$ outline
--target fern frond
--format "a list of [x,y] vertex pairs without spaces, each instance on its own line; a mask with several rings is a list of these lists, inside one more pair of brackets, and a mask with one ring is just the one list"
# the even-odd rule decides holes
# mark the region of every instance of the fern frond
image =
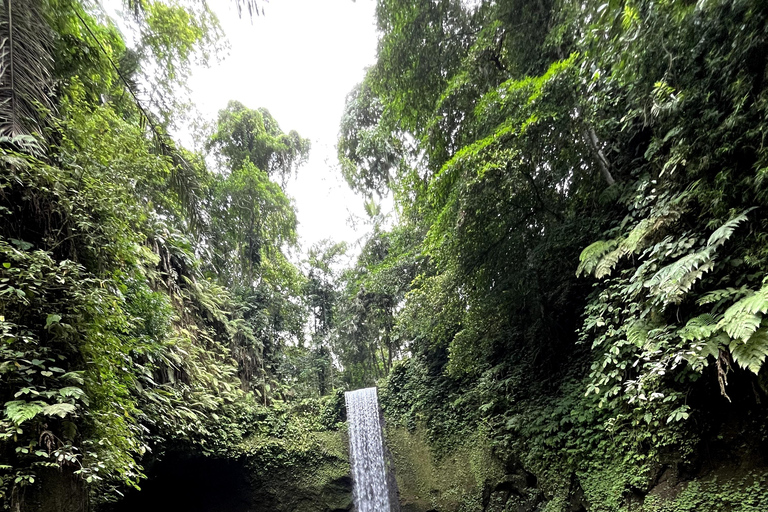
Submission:
[[700,306],[719,302],[730,297],[738,297],[746,294],[750,291],[745,286],[738,288],[729,287],[724,289],[716,290],[706,293],[697,300],[697,304]]
[[732,339],[737,340],[746,341],[759,328],[761,321],[761,317],[743,310],[737,309],[733,310],[738,303],[726,311],[722,320],[718,323],[718,327],[726,332]]
[[598,264],[605,254],[615,249],[618,244],[617,240],[601,240],[591,244],[584,249],[580,256],[580,263],[577,269],[576,275],[580,276],[583,274],[592,274],[596,269]]
[[679,330],[678,333],[683,340],[690,341],[701,341],[710,338],[717,329],[717,320],[710,314],[703,314],[689,320],[684,327]]
[[638,321],[629,326],[626,331],[628,341],[638,347],[643,347],[647,341],[650,328],[650,326],[644,322]]
[[635,253],[639,252],[647,246],[647,242],[651,235],[680,217],[680,210],[669,208],[661,212],[657,212],[647,218],[642,219],[633,229],[621,244],[626,250],[626,254]]
[[740,224],[748,220],[747,214],[757,207],[752,207],[733,217],[712,233],[707,243],[708,247],[718,247],[726,242],[733,234]]
[[622,243],[623,246],[631,253],[636,252],[641,245],[641,243],[653,229],[656,223],[650,218],[643,218],[633,229]]
[[768,311],[768,285],[764,285],[761,289],[739,300],[729,307],[725,312],[722,319],[718,324],[718,328],[724,330],[732,339],[739,340],[746,342],[759,328],[762,320],[762,316]]
[[751,314],[759,314],[764,315],[768,310],[768,286],[764,286],[755,293],[742,299],[734,305],[738,304],[740,309]]
[[595,277],[600,278],[608,276],[623,257],[640,252],[648,246],[648,239],[662,228],[680,217],[680,210],[666,207],[663,212],[655,212],[652,216],[643,219],[631,230],[627,236],[611,240],[595,242],[583,250],[580,256],[580,264],[577,270],[577,276],[594,273]]
[[706,339],[692,343],[690,350],[686,353],[685,358],[691,365],[695,371],[701,371],[707,364],[707,360],[710,356],[717,358],[721,348],[727,346],[730,341],[726,334],[721,332],[716,335]]
[[768,354],[768,329],[762,328],[753,333],[745,342],[736,340],[732,341],[729,347],[734,361],[741,367],[750,371],[757,375],[759,372]]
[[654,276],[644,285],[650,289],[651,294],[659,298],[665,303],[679,304],[697,281],[707,272],[711,270],[714,266],[713,258],[714,252],[713,248],[708,247],[703,250],[689,254],[680,258],[676,261],[658,270]]
[[601,258],[596,267],[594,273],[595,277],[599,279],[610,275],[613,269],[617,264],[620,259],[628,253],[620,243],[619,246]]

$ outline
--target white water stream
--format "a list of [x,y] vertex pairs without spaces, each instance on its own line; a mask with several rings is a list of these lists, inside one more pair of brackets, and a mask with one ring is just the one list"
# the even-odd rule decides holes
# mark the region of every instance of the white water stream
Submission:
[[354,499],[357,512],[390,512],[390,508],[383,447],[382,432],[376,388],[367,388],[345,393],[345,397],[350,443],[350,453],[354,491]]

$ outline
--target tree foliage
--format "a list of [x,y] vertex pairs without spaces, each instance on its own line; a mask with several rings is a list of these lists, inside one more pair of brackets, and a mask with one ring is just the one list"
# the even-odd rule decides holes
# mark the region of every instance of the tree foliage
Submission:
[[[18,39],[25,36],[25,51],[49,51],[50,61],[25,54],[2,53],[2,71],[15,64],[14,85],[8,91],[11,129],[0,143],[0,389],[0,503],[16,508],[27,486],[39,484],[40,469],[53,467],[84,481],[97,502],[113,500],[125,486],[139,485],[145,460],[175,449],[220,456],[233,456],[269,406],[286,395],[279,371],[285,344],[301,341],[305,315],[301,300],[303,277],[284,252],[296,243],[294,206],[267,173],[291,173],[307,155],[308,144],[296,134],[284,135],[266,113],[271,147],[256,148],[236,167],[208,170],[204,158],[176,146],[161,126],[177,113],[172,103],[138,104],[135,90],[144,70],[155,69],[160,89],[183,83],[193,55],[219,37],[217,23],[206,6],[144,1],[133,22],[140,28],[139,48],[130,49],[108,19],[94,15],[91,3],[13,1]],[[234,146],[223,125],[217,135],[217,143]],[[49,116],[44,124],[34,117],[33,107]],[[37,63],[45,67],[51,82],[42,81]],[[36,41],[49,32],[53,35],[45,47]],[[45,147],[27,133],[47,139]],[[265,124],[253,128],[264,136]]]
[[3,2],[0,18],[0,115],[3,121],[0,127],[0,135],[16,137],[33,133],[40,135],[46,126],[45,119],[47,113],[53,109],[52,94],[52,69],[53,65],[51,56],[52,32],[43,17],[41,2]]
[[306,161],[310,146],[309,141],[300,137],[297,132],[292,131],[287,134],[282,132],[277,122],[266,109],[250,110],[239,102],[231,101],[226,108],[219,113],[218,125],[208,144],[208,149],[213,149],[223,158],[230,169],[240,169],[247,160],[271,177],[279,177],[284,181],[300,165]]
[[[340,137],[340,155],[358,166],[344,171],[352,187],[374,194],[385,184],[397,194],[401,229],[417,233],[414,252],[423,258],[395,314],[394,326],[411,358],[392,372],[384,402],[393,417],[409,426],[424,421],[435,447],[447,447],[481,422],[490,425],[500,453],[538,475],[555,510],[584,491],[591,510],[618,510],[630,489],[649,490],[657,468],[670,460],[694,462],[698,433],[725,429],[713,410],[764,417],[765,365],[766,192],[764,140],[766,97],[766,6],[757,1],[633,2],[477,2],[380,0],[377,11],[380,40],[377,60],[361,86],[350,94]],[[389,173],[382,147],[398,147],[401,166]],[[608,473],[615,476],[609,489],[596,483]],[[362,347],[376,337],[369,334],[356,344]]]

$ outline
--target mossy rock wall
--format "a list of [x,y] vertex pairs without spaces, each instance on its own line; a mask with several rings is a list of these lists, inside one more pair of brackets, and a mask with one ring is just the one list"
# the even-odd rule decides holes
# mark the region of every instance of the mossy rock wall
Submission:
[[487,439],[479,432],[438,458],[431,448],[423,428],[410,430],[400,427],[386,428],[386,439],[394,461],[402,512],[714,512],[768,512],[768,470],[761,461],[749,458],[717,461],[694,474],[682,472],[674,464],[661,469],[649,488],[628,493],[614,483],[621,478],[619,466],[562,475],[560,492],[547,492],[534,475],[520,468],[505,467],[494,455]]
[[19,492],[19,512],[86,512],[90,509],[89,497],[83,481],[78,476],[74,475],[71,469],[43,468],[38,470],[37,481],[35,485],[24,488]]
[[403,512],[422,512],[435,511],[439,512],[480,511],[487,510],[495,487],[504,480],[505,475],[502,464],[492,455],[490,445],[481,434],[476,435],[438,459],[432,451],[425,437],[424,429],[418,428],[413,431],[400,427],[388,427],[385,433],[386,441],[393,458],[400,499],[400,505]]
[[168,454],[160,461],[150,466],[148,473],[149,479],[142,483],[142,491],[132,490],[118,503],[100,505],[97,512],[166,512],[170,510],[183,510],[189,512],[344,512],[352,510],[352,482],[350,477],[345,435],[343,431],[310,432],[299,439],[251,438],[244,443],[242,452],[233,458],[211,458],[185,453]]
[[344,431],[315,432],[303,443],[301,450],[285,450],[285,446],[270,440],[251,439],[246,444],[246,462],[249,478],[249,501],[257,507],[251,510],[267,510],[279,512],[339,512],[353,510],[352,485],[346,435]]

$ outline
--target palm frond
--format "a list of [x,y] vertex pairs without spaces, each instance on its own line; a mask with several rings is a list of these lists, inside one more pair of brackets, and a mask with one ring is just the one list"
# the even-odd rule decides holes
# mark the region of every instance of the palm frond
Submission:
[[40,0],[2,0],[2,8],[0,12],[0,135],[12,137],[36,133],[41,134],[44,130],[46,117],[54,108],[52,97],[52,73],[53,61],[51,55],[52,33],[44,18]]

